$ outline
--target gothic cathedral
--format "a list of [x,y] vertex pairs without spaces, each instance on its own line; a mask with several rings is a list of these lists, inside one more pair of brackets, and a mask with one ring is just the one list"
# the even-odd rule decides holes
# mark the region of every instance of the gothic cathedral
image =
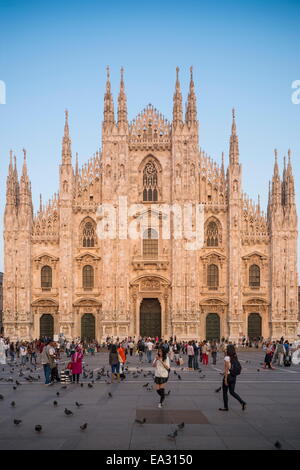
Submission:
[[[4,219],[4,307],[3,316],[4,334],[12,339],[31,339],[63,333],[67,339],[78,337],[102,341],[106,337],[175,336],[179,339],[215,339],[224,337],[236,342],[242,335],[277,339],[283,336],[291,340],[296,337],[298,328],[297,223],[294,182],[289,151],[282,177],[279,172],[276,150],[273,178],[270,184],[267,214],[242,192],[241,165],[239,159],[239,145],[234,111],[230,140],[229,163],[225,173],[223,156],[221,167],[199,148],[197,111],[192,68],[185,116],[184,118],[178,68],[173,103],[173,119],[171,123],[150,104],[132,121],[128,123],[126,97],[122,69],[116,119],[108,69],[102,132],[102,147],[80,170],[77,156],[74,169],[73,164],[67,111],[62,146],[62,156],[59,171],[59,192],[34,214],[25,151],[22,175],[18,178],[16,160],[11,153],[7,181],[6,203]],[[162,237],[163,206],[188,203],[204,205],[204,242],[200,249],[192,251],[185,248],[186,241],[173,236],[173,223],[169,240]],[[109,203],[118,208],[121,197],[126,197],[128,206],[136,204],[148,222],[139,239],[120,237],[104,239],[98,236],[98,206]]]

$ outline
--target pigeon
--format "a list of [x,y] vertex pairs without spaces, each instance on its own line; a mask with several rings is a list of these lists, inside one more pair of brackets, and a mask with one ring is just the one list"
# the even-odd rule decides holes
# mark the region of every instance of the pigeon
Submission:
[[15,386],[13,386],[13,390],[17,390],[17,387]]
[[87,427],[88,423],[84,423],[84,424],[80,426],[80,428],[83,432]]
[[57,391],[56,396],[59,396],[61,394],[58,392]]
[[35,427],[35,431],[39,433],[40,432],[42,431],[42,426],[40,425],[36,425]]
[[221,391],[222,387],[220,387],[216,389],[215,392],[218,393]]
[[109,399],[110,398],[112,398],[112,395],[110,391],[108,394]]
[[168,438],[173,439],[175,439],[177,437],[178,433],[178,431],[176,430],[172,433],[168,434]]
[[18,382],[18,381],[17,379],[15,382],[17,386],[20,386],[22,384]]
[[93,388],[93,385],[90,383],[88,383],[88,386],[89,388]]
[[275,448],[279,450],[283,447],[282,446],[280,442],[278,441],[276,441],[274,445]]
[[146,422],[146,418],[141,419],[143,420],[135,419],[135,422],[142,425],[143,424]]
[[11,404],[12,407],[15,407],[16,404],[15,401],[12,401]]
[[177,375],[177,373],[174,369],[174,375]]
[[53,401],[53,405],[56,406],[58,405],[58,402],[57,401]]
[[16,425],[20,425],[18,424],[22,423],[22,420],[16,419],[14,419],[14,424]]
[[181,377],[178,373],[178,379],[181,380],[183,379]]
[[73,412],[72,411],[67,409],[68,408],[65,408],[64,413],[68,416],[73,415]]
[[199,376],[200,379],[204,379],[205,377],[204,373],[202,376]]
[[166,396],[169,396],[171,392],[171,390],[169,390],[166,394]]
[[84,384],[83,383],[79,384],[81,385],[82,388]]
[[185,423],[183,422],[178,425],[178,429],[183,430],[183,429],[185,425]]
[[1,393],[0,395],[0,400],[3,400],[4,398],[4,397]]
[[84,404],[79,403],[76,401],[75,403],[78,408],[82,406]]
[[145,388],[147,388],[149,384],[150,383],[147,383],[142,386]]
[[261,369],[257,369],[257,372],[261,371],[259,370]]
[[62,389],[67,389],[67,386],[65,385],[60,388]]

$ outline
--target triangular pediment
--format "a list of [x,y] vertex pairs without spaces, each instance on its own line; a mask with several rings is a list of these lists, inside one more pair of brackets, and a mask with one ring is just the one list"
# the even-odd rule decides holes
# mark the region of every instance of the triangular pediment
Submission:
[[264,254],[258,251],[254,251],[248,254],[243,256],[242,259],[246,260],[251,258],[252,257],[256,256],[261,258],[262,260],[266,260],[267,258],[268,257]]
[[208,253],[200,257],[200,259],[208,259],[213,257],[217,257],[218,258],[221,260],[225,260],[225,256],[219,252],[215,250],[213,250]]
[[45,262],[47,258],[51,261],[55,262],[59,260],[59,258],[52,255],[46,252],[43,252],[43,253],[33,258],[33,261],[38,262],[44,261]]
[[75,257],[77,258],[74,258],[78,261],[80,261],[84,259],[85,258],[90,257],[94,260],[97,261],[95,260],[100,260],[101,258],[93,253],[87,251],[83,253]]

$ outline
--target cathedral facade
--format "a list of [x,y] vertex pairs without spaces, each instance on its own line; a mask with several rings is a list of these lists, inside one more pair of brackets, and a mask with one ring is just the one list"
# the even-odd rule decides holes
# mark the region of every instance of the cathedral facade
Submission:
[[[282,176],[279,172],[276,150],[273,176],[270,183],[267,214],[261,210],[259,200],[255,204],[243,191],[238,139],[234,111],[229,148],[229,164],[225,171],[223,155],[220,166],[199,147],[196,99],[192,71],[185,115],[183,116],[182,97],[177,69],[172,122],[168,121],[150,104],[130,123],[127,118],[127,104],[122,70],[116,117],[108,71],[107,77],[102,130],[102,148],[81,168],[73,162],[67,111],[62,146],[62,156],[59,171],[59,192],[44,206],[41,201],[37,214],[33,212],[31,185],[27,170],[25,149],[23,167],[20,179],[11,153],[8,175],[4,221],[4,252],[5,260],[3,324],[4,334],[12,339],[31,339],[63,333],[65,337],[103,340],[107,336],[122,337],[133,336],[175,336],[179,339],[215,339],[223,337],[236,341],[242,336],[278,339],[282,336],[292,340],[298,335],[297,223],[294,182],[289,152]],[[195,250],[186,250],[186,239],[174,237],[175,223],[172,213],[170,239],[162,237],[162,226],[167,206],[201,204],[204,212],[203,231],[203,244]],[[126,200],[127,206],[138,205],[138,212],[129,214],[130,221],[141,220],[139,238],[124,236],[102,238],[97,227],[103,218],[99,213],[99,206],[110,205],[115,208],[119,221],[122,216],[120,202]]]

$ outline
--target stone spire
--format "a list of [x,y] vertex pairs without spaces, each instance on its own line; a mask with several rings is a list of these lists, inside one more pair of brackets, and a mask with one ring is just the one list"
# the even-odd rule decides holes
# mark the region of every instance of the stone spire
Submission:
[[275,156],[274,168],[272,182],[271,200],[271,204],[272,206],[276,205],[276,206],[281,204],[282,202],[282,186],[279,172],[278,163],[278,154],[276,149],[274,150]]
[[106,92],[104,98],[104,119],[103,124],[106,128],[107,125],[111,125],[115,123],[114,114],[114,107],[112,93],[111,94],[110,73],[109,68],[107,65],[107,75],[106,88]]
[[118,126],[122,125],[123,124],[127,125],[127,100],[125,92],[124,79],[124,70],[122,66],[121,71],[120,90],[118,98]]
[[176,80],[175,91],[173,97],[173,123],[175,127],[179,124],[182,124],[183,119],[182,100],[182,96],[180,87],[179,76],[179,67],[176,67]]
[[229,155],[230,165],[234,165],[239,163],[239,144],[238,137],[236,131],[235,110],[234,108],[232,111],[232,118],[233,116],[232,125],[232,129],[230,139],[230,153]]
[[196,99],[194,83],[193,78],[193,67],[190,67],[190,84],[188,98],[186,110],[186,122],[188,126],[189,127],[190,127],[197,124],[197,110]]
[[14,205],[14,207],[17,203],[18,191],[18,179],[16,179],[16,172],[13,167],[12,156],[12,149],[10,152],[10,160],[7,179],[6,186],[6,205]]
[[64,135],[62,141],[62,164],[70,164],[72,163],[71,142],[69,131],[68,116],[68,112],[66,109],[65,114],[65,118]]
[[291,152],[292,151],[288,150],[288,163],[286,171],[285,182],[285,205],[290,206],[296,205],[295,204],[295,192],[294,179],[292,170],[291,159]]
[[28,175],[26,157],[26,151],[27,150],[23,149],[24,158],[21,177],[20,178],[20,205],[24,204],[32,206],[31,195],[31,186],[30,181]]

